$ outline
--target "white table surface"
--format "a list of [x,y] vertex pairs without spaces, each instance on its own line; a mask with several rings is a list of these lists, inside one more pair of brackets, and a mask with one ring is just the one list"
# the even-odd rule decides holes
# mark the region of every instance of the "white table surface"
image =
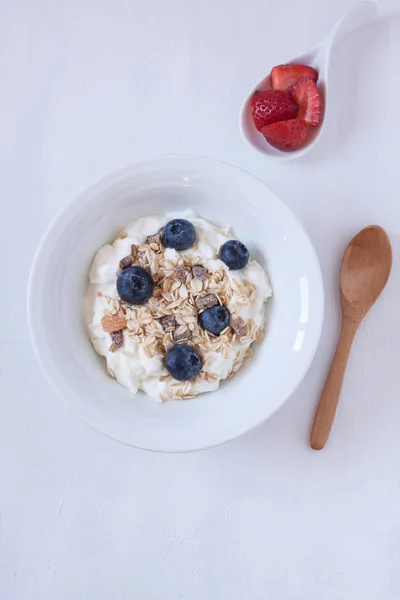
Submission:
[[[400,13],[398,0],[382,2],[383,21],[348,38],[335,50],[331,84],[331,111],[325,138],[312,155],[284,166],[267,161],[243,143],[238,130],[238,110],[247,90],[273,65],[297,55],[321,40],[351,1],[347,0],[218,0],[5,0],[0,7],[0,172],[2,185],[0,235],[3,280],[0,326],[1,417],[0,422],[0,600],[178,600],[398,600],[400,596],[400,319],[398,310],[400,290],[399,93]],[[315,244],[323,271],[326,294],[325,322],[319,350],[305,381],[278,414],[255,431],[223,447],[196,454],[171,456],[137,451],[110,441],[80,421],[47,383],[38,366],[29,341],[25,315],[26,285],[32,257],[47,224],[72,195],[115,168],[158,154],[171,152],[193,153],[219,158],[240,166],[266,181],[301,219]],[[348,241],[361,227],[377,222],[387,229],[394,247],[394,270],[387,289],[362,326],[354,347],[331,440],[323,453],[308,448],[309,427],[338,335],[340,317],[337,282],[340,257]]]

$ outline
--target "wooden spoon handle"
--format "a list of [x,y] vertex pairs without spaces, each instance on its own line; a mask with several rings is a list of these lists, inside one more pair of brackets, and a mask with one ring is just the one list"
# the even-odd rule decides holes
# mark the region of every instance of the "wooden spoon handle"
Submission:
[[345,317],[343,320],[340,338],[326,383],[319,402],[311,434],[310,443],[311,447],[316,450],[322,449],[325,445],[329,437],[335,414],[340,394],[349,355],[356,331],[358,330],[359,323]]

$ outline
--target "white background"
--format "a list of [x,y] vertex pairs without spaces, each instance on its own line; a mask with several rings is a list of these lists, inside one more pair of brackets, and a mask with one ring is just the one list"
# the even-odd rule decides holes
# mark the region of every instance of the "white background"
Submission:
[[[398,0],[383,2],[384,20],[344,41],[334,53],[330,94],[331,110],[323,142],[305,159],[281,165],[265,160],[242,141],[238,127],[239,108],[246,93],[275,64],[292,58],[321,40],[351,2],[346,0],[2,0],[0,7],[0,165],[1,187],[0,246],[1,264],[0,371],[1,391],[0,452],[0,600],[180,600],[397,600],[400,596],[400,185],[399,145],[400,129],[400,17]],[[172,456],[144,453],[112,442],[81,423],[43,379],[29,343],[25,316],[26,284],[33,254],[48,223],[70,197],[111,170],[167,151],[200,154],[231,161],[264,179],[300,217],[316,246],[327,290],[325,322],[318,354],[303,384],[278,414],[255,431],[223,447],[197,454]],[[377,222],[387,229],[394,247],[394,270],[386,292],[360,329],[351,357],[335,426],[328,447],[318,454],[307,447],[309,427],[339,332],[338,274],[340,259],[347,242],[363,226]]]

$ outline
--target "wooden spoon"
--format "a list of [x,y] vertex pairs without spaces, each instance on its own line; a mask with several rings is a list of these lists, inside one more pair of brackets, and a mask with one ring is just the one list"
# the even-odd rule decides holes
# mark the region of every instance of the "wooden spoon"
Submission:
[[318,406],[311,434],[310,444],[313,449],[318,450],[323,448],[328,439],[336,411],[349,354],[356,332],[362,320],[382,292],[388,280],[392,264],[392,250],[389,238],[384,230],[378,226],[369,226],[356,235],[350,243],[343,257],[340,280],[341,300],[343,317],[341,335],[329,374]]

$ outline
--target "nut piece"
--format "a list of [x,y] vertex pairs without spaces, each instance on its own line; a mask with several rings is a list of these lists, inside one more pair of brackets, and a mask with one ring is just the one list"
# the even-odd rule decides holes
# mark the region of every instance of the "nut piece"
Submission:
[[178,281],[185,283],[191,270],[187,267],[176,267],[173,272],[174,278]]
[[236,335],[241,336],[246,335],[247,331],[247,326],[243,319],[240,317],[238,317],[232,320],[231,321],[231,326],[234,331]]
[[136,245],[134,244],[132,244],[131,247],[131,254],[134,259],[136,259],[138,253],[138,249]]
[[194,277],[203,281],[207,279],[207,269],[201,265],[194,265],[192,268],[192,273]]
[[160,319],[160,322],[165,332],[166,331],[172,331],[175,327],[176,325],[176,321],[174,316],[172,316],[166,315]]
[[161,236],[160,234],[156,234],[147,237],[147,244],[152,245],[152,244],[156,244],[157,246],[161,246]]
[[118,330],[120,331],[113,332],[111,333],[111,337],[112,343],[109,349],[110,352],[114,352],[122,346],[123,342],[123,330]]
[[122,318],[117,315],[109,316],[111,315],[106,315],[101,319],[101,323],[104,331],[108,333],[118,332],[126,327],[126,319]]
[[173,335],[174,341],[178,342],[187,341],[191,339],[192,335],[192,333],[190,329],[185,325],[181,325],[175,329]]
[[119,266],[121,269],[125,269],[133,265],[134,263],[134,257],[131,255],[129,255],[120,260],[119,265]]
[[212,307],[219,304],[217,296],[214,294],[208,294],[208,295],[201,297],[197,297],[195,302],[198,309],[202,311]]

